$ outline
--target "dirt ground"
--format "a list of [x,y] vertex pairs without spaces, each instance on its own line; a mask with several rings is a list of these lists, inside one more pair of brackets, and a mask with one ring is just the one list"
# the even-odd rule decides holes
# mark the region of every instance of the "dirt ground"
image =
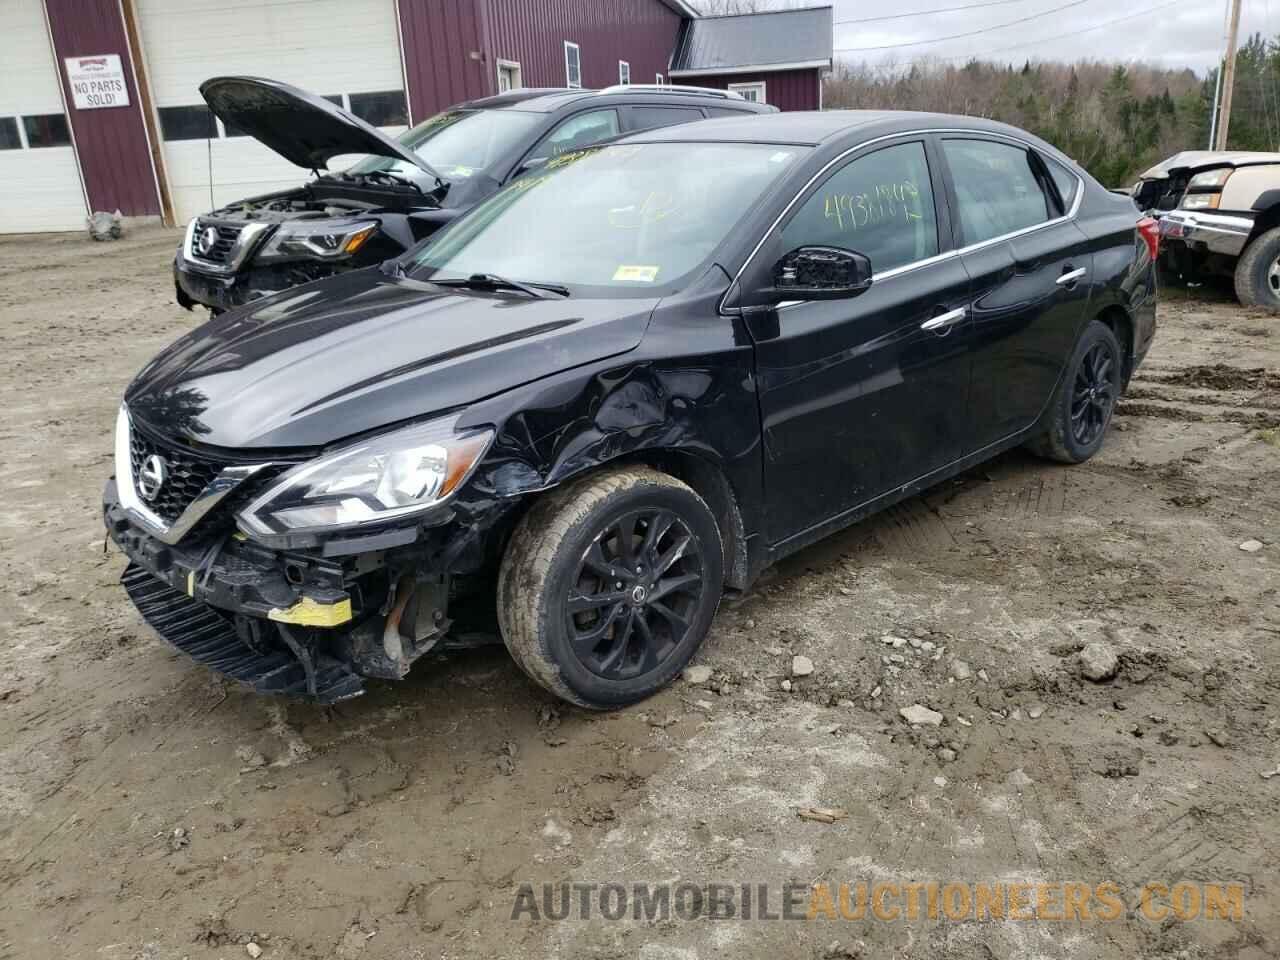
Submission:
[[[247,695],[172,652],[141,623],[117,583],[124,561],[103,547],[98,494],[111,469],[112,426],[123,385],[152,354],[199,319],[175,306],[168,265],[177,234],[154,229],[108,245],[61,237],[0,239],[0,478],[0,571],[8,600],[0,659],[0,958],[241,958],[253,942],[266,958],[866,958],[1268,958],[1280,955],[1280,777],[1262,776],[1280,766],[1280,318],[1245,312],[1217,291],[1168,292],[1155,345],[1097,458],[1069,469],[1014,452],[796,556],[722,611],[698,661],[714,671],[704,684],[682,681],[648,703],[605,716],[564,708],[530,685],[499,648],[421,663],[409,679],[330,710]],[[775,912],[785,883],[1116,883],[1130,909],[1114,921],[988,919],[643,920],[511,919],[520,883],[769,883]],[[1136,907],[1143,883],[1242,883],[1244,919],[1146,919]],[[1097,640],[1119,653],[1119,676],[1102,684],[1081,678],[1079,649]],[[943,714],[942,725],[910,727],[898,711],[918,703]],[[848,816],[823,824],[796,815],[807,806],[842,808]],[[797,654],[812,659],[815,671],[783,688]]]

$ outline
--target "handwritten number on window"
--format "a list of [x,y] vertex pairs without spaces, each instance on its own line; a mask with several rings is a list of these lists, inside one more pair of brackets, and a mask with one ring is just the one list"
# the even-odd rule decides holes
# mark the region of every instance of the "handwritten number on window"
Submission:
[[824,196],[824,215],[827,220],[834,220],[839,231],[855,231],[862,227],[896,223],[909,224],[923,219],[918,188],[910,179],[890,184],[877,184],[859,193],[829,193]]

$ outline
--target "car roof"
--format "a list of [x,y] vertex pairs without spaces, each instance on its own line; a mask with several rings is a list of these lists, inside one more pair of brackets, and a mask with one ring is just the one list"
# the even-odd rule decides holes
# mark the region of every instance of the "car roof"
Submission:
[[721,141],[777,143],[815,146],[857,130],[864,138],[929,129],[959,129],[1002,134],[1037,144],[1042,142],[1029,133],[1002,123],[966,116],[908,111],[831,110],[819,111],[773,113],[703,120],[636,133],[623,139],[629,142]]
[[678,92],[667,92],[654,89],[625,90],[620,88],[610,88],[606,91],[602,90],[571,88],[522,88],[517,90],[464,102],[452,109],[507,109],[531,112],[553,112],[565,106],[592,99],[615,101],[625,97],[631,103],[660,103],[665,105],[718,106],[750,113],[765,111],[771,108],[737,97],[727,96],[723,93],[711,92],[703,94],[685,89]]

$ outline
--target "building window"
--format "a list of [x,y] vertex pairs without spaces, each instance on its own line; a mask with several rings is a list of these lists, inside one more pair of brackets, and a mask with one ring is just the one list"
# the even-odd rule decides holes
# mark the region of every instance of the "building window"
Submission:
[[655,77],[655,84],[658,86],[663,86],[665,82],[663,73],[657,73]]
[[407,105],[403,90],[363,93],[353,93],[349,95],[350,113],[374,126],[382,127],[408,125]]
[[571,88],[578,88],[582,87],[580,52],[579,45],[565,40],[566,85]]
[[629,85],[631,81],[631,74],[629,62],[620,60],[619,63],[619,83],[625,85]]
[[0,117],[0,150],[21,149],[22,147],[17,118],[13,117]]
[[213,116],[205,104],[174,107],[161,107],[158,111],[162,135],[165,141],[194,140],[216,138],[218,135]]
[[23,120],[28,146],[32,148],[67,146],[71,144],[70,134],[65,115],[58,113],[45,115],[25,116]]
[[730,83],[727,88],[731,92],[736,92],[746,100],[757,103],[766,103],[766,85],[764,81],[749,83]]
[[521,69],[519,62],[498,59],[498,92],[501,93],[522,88]]

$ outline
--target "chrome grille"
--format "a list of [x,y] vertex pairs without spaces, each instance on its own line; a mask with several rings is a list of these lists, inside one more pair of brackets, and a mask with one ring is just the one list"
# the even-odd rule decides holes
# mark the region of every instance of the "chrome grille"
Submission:
[[[243,228],[239,226],[215,223],[199,219],[191,232],[188,256],[215,264],[226,264],[230,262],[238,238]],[[217,239],[207,251],[200,250],[202,239],[210,227],[217,233]]]
[[[135,489],[145,505],[168,525],[177,520],[191,503],[221,471],[227,464],[204,457],[198,457],[174,447],[157,443],[134,429],[130,433],[130,457]],[[167,478],[152,500],[146,499],[138,485],[137,479],[145,462],[154,454],[164,459],[167,469]]]

